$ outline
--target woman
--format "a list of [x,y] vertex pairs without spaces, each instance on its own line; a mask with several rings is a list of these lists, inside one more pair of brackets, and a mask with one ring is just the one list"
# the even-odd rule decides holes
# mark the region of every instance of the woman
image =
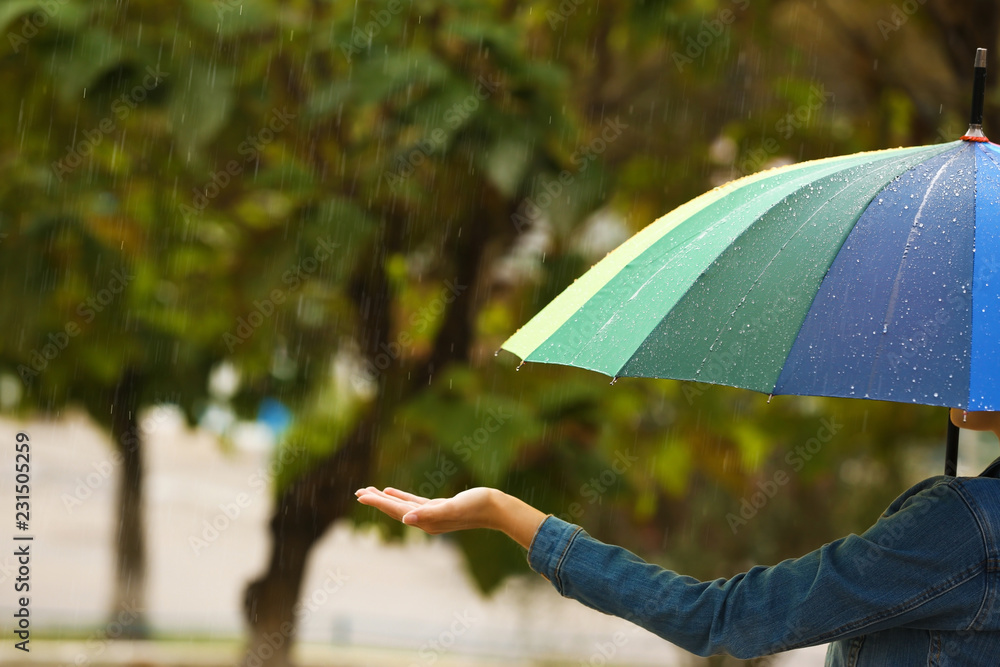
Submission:
[[[861,536],[852,534],[797,559],[790,559],[770,567],[755,567],[730,579],[700,582],[648,563],[624,549],[602,543],[574,525],[542,512],[494,488],[472,488],[447,499],[426,499],[395,489],[370,487],[356,491],[358,501],[432,534],[475,528],[500,529],[527,550],[530,567],[551,582],[562,595],[604,612],[626,618],[687,650],[704,656],[723,652],[743,659],[830,642],[826,665],[841,667],[933,665],[940,667],[1000,664],[1000,457],[977,478],[937,476],[917,484],[894,501],[875,524]],[[1000,434],[1000,412],[965,413],[952,409],[951,420],[961,428]]]

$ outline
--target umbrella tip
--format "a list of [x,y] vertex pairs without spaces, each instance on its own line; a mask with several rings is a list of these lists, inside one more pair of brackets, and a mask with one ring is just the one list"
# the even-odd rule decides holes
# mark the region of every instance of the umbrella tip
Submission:
[[518,365],[515,370],[518,371],[519,371],[524,364],[525,363],[523,359]]
[[979,68],[986,68],[986,63],[987,49],[983,48],[978,48],[976,54],[974,65],[974,67]]

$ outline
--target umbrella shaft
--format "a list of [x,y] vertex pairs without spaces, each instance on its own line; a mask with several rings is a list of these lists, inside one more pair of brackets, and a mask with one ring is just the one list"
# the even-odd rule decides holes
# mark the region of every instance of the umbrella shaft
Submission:
[[[970,120],[970,125],[982,126],[986,73],[986,66],[976,66],[974,70],[973,93]],[[977,63],[980,59],[981,58],[977,58]],[[981,48],[980,51],[986,51]]]
[[958,440],[959,442],[959,427],[952,423],[949,415],[947,434],[947,442],[946,453],[945,470],[944,474],[950,476],[956,476],[957,472]]

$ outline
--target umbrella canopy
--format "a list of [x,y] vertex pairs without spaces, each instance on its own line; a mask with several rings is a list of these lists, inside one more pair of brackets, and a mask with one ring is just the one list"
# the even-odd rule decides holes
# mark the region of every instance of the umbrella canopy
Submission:
[[615,249],[501,346],[525,360],[578,366],[614,376],[658,377],[731,385],[765,393],[865,398],[982,410],[1000,410],[1000,148],[977,135],[941,145],[885,150],[807,162],[748,176],[710,191],[664,216]]

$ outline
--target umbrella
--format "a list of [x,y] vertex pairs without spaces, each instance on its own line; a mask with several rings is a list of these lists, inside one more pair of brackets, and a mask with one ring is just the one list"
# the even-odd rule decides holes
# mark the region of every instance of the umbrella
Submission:
[[[976,55],[972,118],[969,130],[958,142],[876,151],[800,163],[752,175],[721,186],[677,208],[636,234],[584,274],[502,345],[525,361],[564,364],[595,370],[610,376],[669,378],[735,386],[769,394],[853,397],[979,410],[1000,410],[1000,147],[988,141],[981,130],[986,51],[980,48]],[[950,423],[946,474],[954,474],[958,431]]]

